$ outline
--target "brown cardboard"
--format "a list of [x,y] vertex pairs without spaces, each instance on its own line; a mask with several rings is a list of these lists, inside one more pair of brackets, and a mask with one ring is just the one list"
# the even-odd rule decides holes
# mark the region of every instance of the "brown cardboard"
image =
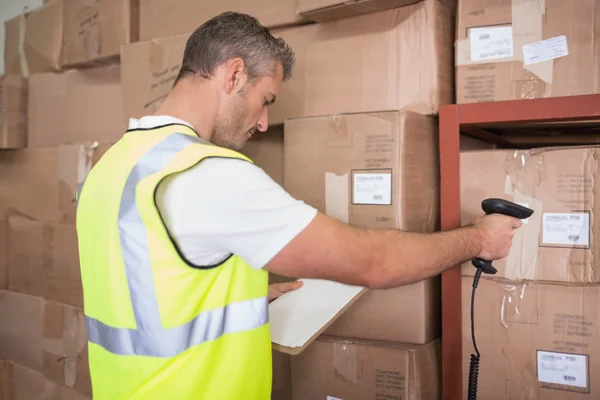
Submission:
[[52,0],[42,6],[11,19],[5,23],[4,68],[6,74],[22,76],[26,78],[31,74],[60,70],[60,61],[62,46],[63,0]]
[[76,230],[74,226],[45,223],[17,216],[10,216],[9,221],[9,289],[43,297],[47,299],[83,308],[83,298]]
[[169,1],[157,0],[143,0],[140,6],[140,40],[148,40],[177,35],[191,33],[203,23],[225,11],[232,11],[250,14],[255,17],[264,25],[271,28],[275,27],[301,23],[304,19],[296,14],[296,0],[280,0],[276,1],[264,0],[248,0],[242,1],[234,0],[208,1],[200,2],[193,0],[173,0]]
[[7,289],[8,287],[8,277],[9,273],[8,262],[8,221],[5,219],[0,219],[0,290]]
[[291,362],[290,355],[281,353],[276,351],[272,351],[272,362],[273,376],[271,400],[289,400],[292,398],[291,385]]
[[[599,398],[599,392],[595,382],[600,370],[599,324],[600,316],[597,305],[600,300],[600,286],[558,285],[528,282],[521,283],[480,279],[476,295],[475,318],[475,330],[477,345],[481,354],[479,373],[478,396],[482,399],[574,400]],[[471,337],[470,320],[471,277],[462,277],[463,329],[463,397],[466,398],[470,354],[474,353]],[[556,381],[548,378],[548,371],[554,363]],[[561,356],[562,360],[549,360],[548,355]],[[543,367],[537,362],[546,357]],[[579,371],[573,370],[578,364],[583,368]],[[539,352],[551,352],[555,354],[545,354]],[[587,382],[580,380],[584,376]]]
[[0,363],[0,400],[13,400],[12,391],[12,363],[6,360],[2,360]]
[[[421,115],[408,111],[341,115],[287,120],[284,129],[284,180],[286,190],[293,196],[329,215],[353,226],[374,229],[399,229],[417,232],[431,232],[437,228],[439,221],[439,167],[437,122],[434,117]],[[333,324],[327,334],[356,338],[424,343],[439,335],[439,281],[431,280],[409,286],[386,290],[370,290]],[[366,199],[360,195],[372,185],[364,182],[354,185],[355,179],[369,178],[370,173],[381,179],[389,177],[391,185],[375,193],[382,199]],[[407,301],[412,305],[408,308],[402,307]]]
[[[493,264],[498,270],[497,276],[513,280],[527,280],[582,283],[600,283],[600,264],[594,254],[598,252],[598,241],[594,234],[600,229],[600,220],[596,211],[600,209],[599,182],[596,178],[599,168],[600,148],[577,147],[573,148],[543,148],[531,150],[497,150],[465,152],[461,153],[461,209],[462,223],[467,224],[475,217],[482,214],[481,203],[486,198],[501,198],[523,204],[534,210],[534,214],[516,232],[511,250],[507,258],[497,261]],[[475,270],[468,262],[463,269],[464,275],[473,275]]]
[[241,152],[251,159],[255,164],[261,168],[277,183],[283,187],[284,177],[283,167],[284,161],[283,126],[271,128],[265,133],[256,132],[246,144]]
[[25,148],[27,144],[27,80],[18,75],[5,75],[0,77],[0,148],[7,149]]
[[89,141],[114,142],[122,136],[126,129],[123,113],[123,106],[120,79],[120,65],[110,65],[101,67],[67,71],[63,73],[50,73],[31,75],[29,82],[28,112],[29,116],[28,137],[28,147],[54,146],[66,143],[80,143]]
[[297,9],[298,14],[316,22],[324,22],[339,19],[396,8],[416,3],[422,0],[353,0],[349,1],[339,0],[298,0]]
[[72,389],[89,397],[92,396],[91,382],[88,364],[87,339],[84,314],[81,309],[76,308],[53,302],[44,302],[43,349],[43,373],[46,378],[61,385]]
[[67,224],[74,224],[76,211],[75,192],[91,168],[108,148],[110,144],[89,143],[65,145],[49,148],[28,149],[16,151],[0,151],[0,218],[10,215],[20,215],[41,221],[60,222]]
[[[458,103],[468,103],[590,94],[600,92],[600,57],[600,4],[595,0],[583,0],[575,2],[567,2],[560,0],[520,0],[488,2],[477,0],[459,0],[456,45],[456,90]],[[525,65],[524,46],[533,43],[539,49],[545,49],[544,55],[552,57],[531,64]],[[504,44],[500,46],[489,46],[480,52],[475,50],[475,59],[470,51],[485,43],[486,38]],[[510,30],[504,41],[493,35],[500,29]],[[558,50],[565,50],[558,41],[564,36],[568,55]],[[541,42],[553,38],[555,42]],[[499,54],[498,58],[492,58],[491,54]],[[478,31],[474,28],[492,28]],[[512,30],[512,47],[510,44]]]
[[37,371],[42,371],[42,298],[26,294],[7,291],[0,291],[0,333],[0,359],[7,359]]
[[[273,30],[274,36],[283,38],[295,51],[296,61],[292,78],[282,84],[275,103],[269,110],[269,122],[271,126],[284,123],[284,119],[352,112],[365,112],[400,109],[406,107],[421,113],[436,113],[440,105],[453,102],[452,38],[453,34],[452,12],[435,0],[427,0],[411,6],[327,23]],[[153,112],[171,88],[180,69],[188,34],[122,46],[121,56],[125,114],[126,118],[135,118]],[[366,58],[380,60],[377,62],[365,62]]]
[[[441,290],[439,277],[409,285],[392,289],[367,291],[361,298],[346,311],[325,331],[325,335],[339,336],[347,338],[386,341],[417,344],[424,344],[440,336],[441,332],[440,310],[441,306]],[[410,307],[405,306],[410,303]]]
[[78,393],[66,387],[53,383],[47,379],[40,373],[13,363],[12,383],[13,389],[13,395],[12,400],[50,399],[55,400],[86,400],[91,398]]
[[329,397],[343,399],[397,399],[432,400],[441,399],[441,362],[440,341],[436,340],[424,345],[414,346],[396,343],[359,341],[354,342],[332,337],[321,337],[301,354],[292,358],[292,387],[294,399],[325,399]]
[[[289,35],[298,60],[294,76],[288,84],[284,83],[276,104],[282,104],[289,109],[284,113],[286,118],[325,115],[354,112],[369,112],[407,108],[425,114],[436,114],[440,105],[453,103],[452,38],[454,31],[452,10],[435,0],[427,0],[416,4],[390,10],[301,28],[301,37],[291,29],[280,34],[285,39]],[[296,104],[291,105],[290,97],[296,97]]]
[[55,149],[45,149],[10,151],[0,151],[0,216],[5,217],[10,214],[20,214],[27,215],[32,218],[49,221],[58,221],[58,194],[56,190],[56,171],[57,159]]
[[64,26],[62,58],[62,66],[67,67],[80,66],[92,62],[96,62],[110,58],[118,57],[121,45],[137,41],[139,37],[139,0],[105,0],[101,1],[79,0],[66,0],[64,4]]
[[[408,111],[388,112],[340,115],[289,120],[285,122],[284,160],[285,187],[291,195],[304,201],[322,211],[353,226],[378,229],[399,229],[429,233],[437,228],[439,219],[439,167],[437,122],[434,117],[421,115]],[[391,185],[377,193],[381,198],[366,199],[359,196],[364,186],[353,185],[353,181],[373,173],[378,173],[390,179]]]
[[180,69],[186,42],[189,34],[130,44],[122,47],[121,52],[121,71],[123,90],[123,99],[125,110],[124,114],[125,119],[134,118],[140,118],[155,111],[171,89]]

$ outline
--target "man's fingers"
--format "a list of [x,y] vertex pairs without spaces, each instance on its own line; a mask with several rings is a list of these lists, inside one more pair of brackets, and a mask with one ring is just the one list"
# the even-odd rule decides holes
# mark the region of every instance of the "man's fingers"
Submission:
[[276,290],[281,292],[283,293],[300,288],[303,284],[303,282],[301,281],[294,281],[292,282],[279,283],[274,285],[273,285]]

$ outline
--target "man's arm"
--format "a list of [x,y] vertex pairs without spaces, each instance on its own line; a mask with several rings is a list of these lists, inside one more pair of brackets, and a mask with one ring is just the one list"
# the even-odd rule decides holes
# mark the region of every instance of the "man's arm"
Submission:
[[513,230],[521,225],[520,220],[498,215],[485,216],[475,221],[473,225],[450,231],[429,234],[411,233],[394,230],[374,230],[354,228],[319,213],[310,224],[267,264],[266,269],[280,275],[300,277],[328,279],[349,284],[378,288],[393,287],[416,282],[438,274],[449,268],[479,256],[489,259],[495,259],[505,257],[511,245]]

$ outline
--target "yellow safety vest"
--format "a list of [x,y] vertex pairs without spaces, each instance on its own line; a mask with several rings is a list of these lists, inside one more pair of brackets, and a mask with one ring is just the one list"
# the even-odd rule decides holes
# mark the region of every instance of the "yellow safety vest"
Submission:
[[186,125],[172,124],[153,129],[130,130],[109,150],[89,173],[78,194],[77,229],[87,331],[89,362],[94,399],[103,400],[135,399],[185,400],[190,399],[225,400],[265,400],[271,397],[271,346],[267,311],[268,276],[266,271],[254,269],[234,254],[218,265],[196,266],[185,260],[167,231],[155,202],[157,185],[167,176],[181,172],[210,157],[236,158],[252,162],[239,153],[204,142]]

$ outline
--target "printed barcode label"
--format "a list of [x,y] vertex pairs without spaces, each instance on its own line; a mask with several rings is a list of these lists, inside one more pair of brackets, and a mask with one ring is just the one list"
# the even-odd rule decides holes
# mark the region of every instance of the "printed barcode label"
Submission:
[[392,176],[391,172],[383,173],[377,173],[355,172],[353,175],[353,193],[352,204],[374,205],[391,205],[392,197]]
[[589,213],[543,213],[543,243],[547,245],[555,245],[582,246],[589,247],[590,243],[590,217]]
[[471,61],[483,61],[506,58],[512,58],[514,54],[512,26],[496,26],[494,27],[485,27],[469,28],[469,34],[471,57]]
[[537,351],[537,358],[538,381],[544,383],[565,385],[583,388],[588,388],[588,357],[584,355],[551,352],[545,351]]

